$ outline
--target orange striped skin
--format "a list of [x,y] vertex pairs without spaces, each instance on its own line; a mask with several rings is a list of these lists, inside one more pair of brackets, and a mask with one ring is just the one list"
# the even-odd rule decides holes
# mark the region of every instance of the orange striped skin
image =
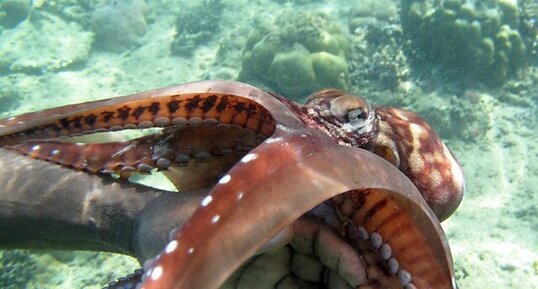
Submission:
[[[252,100],[240,96],[221,93],[166,93],[164,88],[160,92],[140,94],[67,106],[35,113],[31,113],[0,121],[0,146],[25,142],[10,147],[19,152],[32,157],[56,163],[68,167],[95,173],[103,172],[119,174],[128,178],[133,172],[146,173],[137,166],[143,164],[156,169],[158,159],[164,157],[173,161],[175,156],[181,152],[176,149],[176,153],[158,154],[154,145],[167,138],[168,145],[173,147],[189,141],[193,145],[192,137],[183,136],[169,139],[173,131],[168,131],[166,136],[156,137],[147,137],[120,143],[92,144],[76,144],[53,141],[39,141],[39,139],[48,139],[86,134],[98,131],[117,130],[127,128],[165,126],[176,125],[176,127],[204,125],[204,121],[209,124],[230,125],[247,130],[256,135],[260,135],[255,142],[249,141],[253,137],[242,136],[236,142],[248,143],[249,148],[259,144],[261,137],[271,135],[275,128],[275,123],[267,109]],[[227,147],[222,144],[222,138],[238,138],[237,132],[232,135],[221,136],[213,135],[213,146],[207,147],[207,152],[213,149],[234,148],[231,144]],[[210,139],[207,134],[201,135],[197,132],[195,136]],[[192,149],[183,153],[189,155],[193,153]]]
[[183,94],[146,96],[141,99],[139,95],[116,98],[112,101],[108,100],[91,102],[80,105],[73,105],[37,113],[31,113],[0,121],[0,145],[5,145],[29,139],[53,138],[76,135],[93,132],[97,130],[117,130],[131,127],[143,127],[165,126],[172,122],[198,118],[203,121],[210,119],[222,124],[232,124],[268,136],[272,134],[275,125],[270,113],[263,107],[253,101],[238,96],[214,93]]
[[[383,242],[368,249],[378,255],[365,257],[367,263],[376,257],[383,266],[371,266],[366,273],[369,280],[358,288],[401,288],[402,284],[427,289],[456,289],[452,260],[446,239],[437,219],[420,194],[424,195],[442,219],[455,208],[453,198],[437,206],[436,200],[446,197],[443,193],[458,188],[458,176],[453,177],[455,159],[446,161],[449,151],[425,122],[406,112],[378,109],[374,113],[364,100],[356,100],[335,90],[317,95],[324,98],[308,107],[300,105],[241,83],[208,81],[160,89],[134,95],[68,106],[0,120],[0,145],[29,156],[92,173],[117,173],[125,177],[135,172],[147,173],[154,168],[162,170],[180,187],[192,189],[210,185],[212,189],[190,220],[180,229],[146,273],[140,289],[218,288],[228,276],[276,234],[320,203],[330,200],[338,214],[347,239],[361,252],[369,242],[375,245],[378,235]],[[104,130],[135,129],[134,128],[165,127],[161,133],[123,142],[84,144],[63,142],[61,138]],[[441,182],[429,183],[426,176],[439,169]],[[357,238],[357,228],[364,228],[371,237],[370,241]],[[390,265],[388,256],[398,261],[399,267],[387,275]],[[206,163],[198,170],[192,169],[195,162]],[[426,159],[423,152],[432,153],[432,161]],[[381,248],[391,249],[391,255],[381,252]],[[366,147],[379,155],[373,154],[356,146]],[[200,175],[215,174],[207,180]],[[224,159],[225,151],[233,155]],[[215,162],[207,162],[208,157],[215,158]]]
[[355,226],[363,226],[369,234],[376,232],[382,237],[383,242],[389,245],[392,250],[392,256],[398,260],[401,269],[407,270],[412,276],[412,283],[418,288],[453,288],[452,269],[445,264],[453,260],[443,257],[443,243],[447,241],[437,237],[434,232],[438,229],[424,222],[421,216],[407,213],[417,211],[416,204],[402,200],[401,196],[392,194],[386,191],[378,190],[365,190],[363,191],[353,191],[335,197],[331,200],[341,214],[344,222],[349,221]]

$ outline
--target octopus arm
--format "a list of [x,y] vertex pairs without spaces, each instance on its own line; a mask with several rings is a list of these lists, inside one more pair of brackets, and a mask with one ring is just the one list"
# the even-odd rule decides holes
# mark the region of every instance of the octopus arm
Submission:
[[160,133],[145,136],[127,141],[95,143],[71,142],[55,140],[33,140],[5,147],[33,158],[58,164],[66,167],[93,173],[116,174],[126,178],[135,173],[148,174],[157,169],[162,171],[176,186],[181,191],[189,191],[209,187],[215,184],[218,176],[229,169],[249,150],[261,143],[265,137],[257,135],[246,129],[235,127],[199,126],[201,127],[170,128]]
[[[243,263],[252,256],[274,236],[317,205],[342,193],[351,194],[336,204],[345,218],[347,212],[354,225],[364,227],[381,236],[392,232],[393,238],[385,241],[393,247],[392,254],[401,260],[397,274],[405,275],[400,280],[409,283],[411,279],[423,288],[454,288],[452,263],[447,242],[437,220],[414,186],[401,172],[384,160],[364,150],[335,145],[319,131],[309,130],[294,132],[277,128],[275,134],[242,158],[218,183],[202,201],[199,208],[161,253],[145,275],[145,280],[140,288],[146,289],[217,288]],[[344,203],[354,195],[364,203],[358,207],[349,207]],[[399,211],[392,223],[385,222],[395,211]],[[357,236],[351,230],[348,237],[352,239]],[[398,238],[394,232],[399,229],[402,237]],[[411,246],[418,240],[422,247]],[[386,203],[382,206],[378,205],[380,201]]]
[[141,263],[157,254],[168,241],[170,231],[181,226],[194,212],[207,190],[193,191],[185,194],[163,191],[148,187],[72,170],[59,166],[51,166],[46,162],[25,157],[8,150],[0,149],[0,182],[5,185],[0,189],[0,249],[47,249],[104,251],[120,253],[136,257]]
[[242,83],[226,81],[207,81],[191,83],[148,91],[136,94],[66,106],[25,114],[0,120],[0,146],[10,145],[23,141],[39,139],[47,139],[85,134],[103,131],[157,127],[174,127],[193,126],[203,124],[211,124],[232,125],[247,129],[257,134],[268,136],[274,132],[275,122],[273,117],[269,111],[277,111],[285,106],[273,97],[258,89]]

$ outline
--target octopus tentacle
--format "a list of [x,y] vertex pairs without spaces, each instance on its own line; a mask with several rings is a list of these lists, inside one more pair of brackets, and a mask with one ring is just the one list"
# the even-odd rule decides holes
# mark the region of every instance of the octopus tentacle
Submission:
[[[277,132],[247,155],[225,175],[202,202],[200,207],[160,255],[151,270],[147,272],[145,280],[141,287],[145,289],[164,288],[218,288],[232,272],[273,236],[316,205],[338,194],[352,190],[362,191],[367,205],[372,204],[369,196],[376,196],[376,200],[386,198],[385,191],[398,196],[389,199],[391,205],[401,208],[400,213],[394,220],[409,225],[402,228],[401,235],[414,239],[419,237],[425,240],[425,247],[413,252],[429,251],[421,257],[420,267],[425,263],[435,265],[435,285],[430,283],[429,275],[419,269],[414,270],[415,261],[404,258],[400,261],[400,272],[417,274],[412,279],[431,288],[454,288],[451,258],[444,235],[435,217],[411,182],[388,163],[365,151],[346,147],[335,148],[320,131],[304,130],[297,132],[283,131],[277,128]],[[405,256],[404,251],[410,248],[397,247],[401,239],[386,237],[387,243],[393,247],[397,256]],[[410,226],[419,223],[422,227],[410,228]],[[236,246],[239,239],[245,246]],[[378,227],[366,225],[370,229],[374,230]],[[331,165],[326,162],[327,158],[332,160]],[[379,235],[386,233],[380,229]]]
[[406,196],[382,189],[368,189],[359,191],[355,190],[335,197],[331,201],[338,210],[341,219],[346,225],[346,234],[353,241],[358,239],[369,240],[374,248],[378,250],[381,257],[386,263],[390,273],[397,275],[402,286],[408,286],[411,282],[418,288],[454,288],[453,280],[446,277],[454,275],[453,269],[445,264],[452,264],[451,254],[445,254],[448,247],[447,239],[437,233],[441,230],[438,223],[422,215],[424,212],[417,203],[409,202]]
[[191,190],[207,187],[215,183],[218,176],[227,170],[249,150],[256,146],[266,138],[262,135],[258,135],[248,130],[232,126],[224,127],[208,126],[206,127],[188,127],[180,129],[170,129],[162,133],[146,136],[123,142],[97,143],[66,142],[47,140],[34,140],[6,147],[28,156],[62,165],[68,167],[93,173],[118,174],[124,177],[128,177],[134,173],[150,173],[154,169],[164,170],[166,174],[179,190]]
[[44,160],[79,170],[83,170],[94,173],[118,173],[128,174],[138,170],[141,172],[149,171],[156,166],[156,162],[151,159],[151,151],[147,141],[132,146],[133,142],[120,142],[100,144],[95,144],[73,143],[57,141],[30,141],[23,143],[14,145],[7,147],[10,149],[33,158]]
[[[92,172],[118,173],[127,177],[134,172],[146,172],[154,168],[166,169],[175,163],[181,166],[192,158],[202,157],[207,151],[187,153],[175,152],[173,156],[162,155],[163,145],[165,151],[170,152],[169,146],[177,139],[168,139],[167,135],[161,137],[162,143],[157,139],[148,138],[122,143],[92,144],[66,144],[53,141],[37,142],[36,140],[78,135],[101,131],[157,126],[180,128],[192,128],[191,134],[178,141],[184,147],[196,148],[201,142],[194,142],[192,138],[203,139],[205,143],[221,144],[223,139],[235,139],[238,135],[208,137],[208,133],[202,134],[200,125],[216,126],[215,132],[222,131],[223,125],[250,131],[255,137],[241,136],[241,140],[249,140],[244,144],[236,144],[236,151],[246,151],[274,132],[276,125],[275,119],[290,126],[300,127],[302,122],[288,112],[287,106],[271,95],[251,86],[235,82],[221,81],[214,82],[208,81],[187,84],[111,99],[66,106],[27,114],[0,121],[0,146],[13,145],[15,150],[37,158]],[[207,180],[196,178],[196,171],[186,172],[171,168],[169,174],[178,187],[177,179],[188,179],[181,182],[181,189],[194,189],[205,186],[214,181],[217,174],[234,163],[228,158],[223,158],[200,169],[214,172],[213,176]],[[228,149],[221,146],[220,154]]]
[[105,100],[101,100],[30,113],[0,121],[0,147],[30,139],[45,139],[84,134],[98,131],[171,126],[196,126],[202,124],[227,124],[239,126],[269,137],[274,132],[275,122],[268,108],[260,103],[260,99],[278,105],[276,100],[260,90],[243,84],[221,81],[223,82],[200,82],[154,90],[142,93]]

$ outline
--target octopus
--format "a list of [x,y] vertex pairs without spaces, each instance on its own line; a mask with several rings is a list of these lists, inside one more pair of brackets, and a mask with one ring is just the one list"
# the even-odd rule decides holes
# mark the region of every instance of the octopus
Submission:
[[[145,266],[131,275],[109,283],[105,288],[175,289],[188,288],[417,288],[456,289],[454,266],[447,239],[440,225],[458,207],[464,192],[463,172],[455,157],[430,126],[416,114],[402,109],[372,106],[362,98],[332,88],[312,94],[304,105],[242,83],[230,81],[201,81],[131,95],[55,108],[0,120],[0,178],[6,185],[0,196],[0,206],[10,208],[0,213],[0,248],[67,248],[117,252],[134,256]],[[137,174],[149,174],[160,171],[177,187],[179,192],[169,192],[129,182]],[[144,135],[126,140],[106,141],[107,131],[148,129]],[[102,136],[100,141],[87,141],[91,135]]]

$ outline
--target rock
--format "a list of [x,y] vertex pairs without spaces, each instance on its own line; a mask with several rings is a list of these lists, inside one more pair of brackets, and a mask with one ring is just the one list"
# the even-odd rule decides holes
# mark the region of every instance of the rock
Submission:
[[92,33],[84,30],[79,24],[65,21],[60,17],[44,11],[35,10],[32,15],[11,30],[6,30],[1,34],[0,41],[0,68],[9,70],[15,72],[19,71],[33,73],[62,69],[74,64],[86,61],[89,57],[93,35]]
[[23,21],[27,18],[30,12],[31,6],[31,1],[27,0],[3,0],[0,4],[0,26],[9,29],[13,28]]
[[114,52],[122,52],[131,48],[140,43],[142,37],[146,34],[147,26],[145,19],[146,5],[143,0],[120,0],[114,1],[107,5],[99,8],[94,11],[91,18],[91,25],[96,35],[96,39],[94,46],[98,49]]

